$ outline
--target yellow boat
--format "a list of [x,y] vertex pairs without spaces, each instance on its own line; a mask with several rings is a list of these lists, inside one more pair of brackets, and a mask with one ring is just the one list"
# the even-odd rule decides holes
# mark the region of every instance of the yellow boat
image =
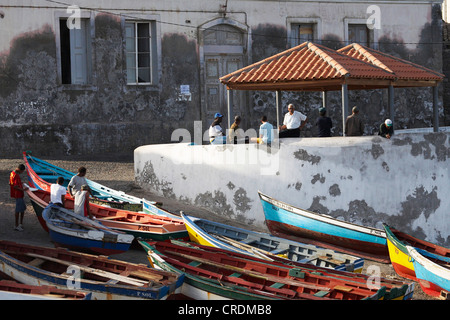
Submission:
[[399,276],[413,280],[417,280],[415,276],[414,266],[411,260],[405,244],[400,241],[395,235],[389,226],[385,225],[384,226],[386,232],[387,244],[391,263],[394,269]]
[[439,260],[444,260],[450,258],[450,249],[419,239],[413,237],[397,230],[384,224],[384,228],[386,232],[387,243],[390,259],[393,267],[397,274],[403,277],[411,280],[418,281],[413,263],[413,259],[409,253],[407,246],[421,249],[431,255],[433,255]]

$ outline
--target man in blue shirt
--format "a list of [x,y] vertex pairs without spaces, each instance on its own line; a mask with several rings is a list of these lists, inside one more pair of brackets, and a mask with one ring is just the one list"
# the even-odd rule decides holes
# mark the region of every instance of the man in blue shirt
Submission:
[[259,130],[259,134],[260,136],[258,139],[258,143],[262,143],[269,144],[272,142],[273,138],[273,126],[269,123],[267,121],[267,116],[264,115],[261,119],[262,124],[261,125]]

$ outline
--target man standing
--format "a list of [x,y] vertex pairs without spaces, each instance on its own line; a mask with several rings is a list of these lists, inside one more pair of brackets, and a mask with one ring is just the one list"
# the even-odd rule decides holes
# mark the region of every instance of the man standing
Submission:
[[293,104],[288,104],[288,113],[286,113],[284,118],[283,125],[279,127],[279,138],[294,137],[300,137],[300,131],[305,125],[307,121],[307,116],[299,112],[294,110]]
[[66,191],[66,188],[63,187],[64,179],[63,177],[58,177],[56,183],[51,185],[50,192],[50,202],[61,207],[64,207],[64,203]]
[[318,136],[321,137],[331,137],[332,119],[327,116],[326,115],[326,110],[325,108],[321,108],[320,107],[319,112],[320,117],[318,118],[316,122],[316,126],[317,126],[319,131]]
[[11,172],[9,181],[10,189],[10,196],[15,199],[16,204],[15,209],[15,226],[14,230],[19,231],[23,231],[23,223],[24,213],[26,209],[24,198],[24,191],[28,190],[28,188],[23,186],[20,176],[25,170],[25,166],[21,163],[15,170]]
[[85,167],[79,167],[77,175],[73,176],[70,181],[67,188],[68,193],[73,197],[75,196],[76,192],[81,191],[81,187],[84,185],[88,185],[88,183],[85,177],[87,170]]
[[344,132],[346,136],[362,136],[364,132],[364,127],[362,121],[359,117],[359,110],[355,105],[352,110],[352,115],[347,117],[345,124],[345,130]]

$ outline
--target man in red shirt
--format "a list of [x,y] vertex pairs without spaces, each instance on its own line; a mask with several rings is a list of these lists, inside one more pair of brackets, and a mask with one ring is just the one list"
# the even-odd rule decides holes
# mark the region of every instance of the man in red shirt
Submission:
[[21,181],[20,175],[25,171],[25,166],[21,163],[15,170],[11,172],[9,181],[10,187],[10,194],[12,199],[13,197],[16,201],[15,216],[15,226],[14,230],[23,231],[23,227],[22,226],[24,214],[26,207],[24,199],[24,193],[28,188],[24,187]]

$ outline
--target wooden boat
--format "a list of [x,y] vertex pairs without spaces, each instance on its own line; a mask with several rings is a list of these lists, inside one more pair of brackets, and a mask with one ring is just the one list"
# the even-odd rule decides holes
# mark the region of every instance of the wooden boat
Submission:
[[415,248],[424,255],[431,259],[433,263],[440,265],[450,263],[450,249],[422,240],[413,237],[405,233],[399,231],[385,224],[384,225],[387,237],[387,244],[392,265],[397,274],[408,279],[420,282],[416,275],[415,269],[415,265],[407,247],[410,246]]
[[118,232],[104,226],[98,222],[77,214],[67,209],[51,204],[43,210],[42,215],[46,223],[52,241],[56,246],[60,246],[80,251],[85,251],[98,254],[109,255],[126,252],[129,248],[135,236],[121,232]]
[[272,198],[258,191],[261,200],[265,216],[266,224],[272,234],[281,237],[286,238],[304,243],[308,243],[362,257],[383,263],[389,263],[389,256],[387,247],[386,236],[384,230],[359,225],[336,219],[328,215],[320,214],[298,208]]
[[293,241],[264,233],[251,231],[244,229],[186,215],[181,214],[191,241],[208,246],[225,249],[241,253],[248,254],[262,258],[261,259],[282,261],[284,260],[305,263],[310,263],[317,266],[332,268],[339,270],[361,273],[364,265],[364,259],[346,254],[336,252],[332,250]]
[[[32,157],[28,152],[23,152],[23,158],[25,163],[28,179],[30,186],[50,192],[50,186],[52,183],[56,183],[56,179],[60,176],[65,179],[64,185],[66,188],[71,179],[76,174],[35,157]],[[95,197],[92,201],[96,201],[100,204],[108,205],[115,208],[133,211],[142,211],[142,199],[128,195],[123,192],[112,189],[88,179],[86,179],[92,192]]]
[[[111,208],[90,203],[89,207],[91,212],[101,224],[112,229],[130,234],[136,238],[149,239],[160,241],[171,239],[188,239],[188,234],[184,224],[181,218],[177,220],[165,217]],[[30,188],[27,192],[39,221],[43,228],[48,231],[46,224],[42,216],[43,210],[48,206],[50,198],[50,193],[43,190],[38,190]],[[65,209],[73,210],[74,206],[73,200],[65,198]]]
[[[180,217],[161,208],[162,203],[139,198],[127,194],[121,191],[117,191],[95,182],[91,180],[87,179],[89,185],[95,197],[91,197],[90,202],[101,205],[123,210],[141,212],[160,215],[178,219]],[[50,185],[55,182],[58,176],[64,177],[65,181],[64,185],[66,188],[70,180],[75,174],[71,172],[45,161],[32,156],[28,153],[24,152],[23,154],[29,182],[32,187],[50,192]],[[65,197],[72,198],[68,193]]]
[[51,248],[21,244],[8,241],[0,241],[0,271],[19,282],[30,285],[50,285],[61,289],[74,288],[78,291],[92,293],[92,299],[106,300],[125,299],[164,299],[179,289],[184,279],[184,275],[154,269],[141,264],[137,264],[111,259],[105,256],[97,256],[73,251],[63,248]]
[[91,293],[80,292],[75,290],[63,289],[59,289],[53,286],[36,286],[24,284],[15,281],[7,280],[0,280],[0,300],[91,300]]
[[442,256],[439,257],[424,250],[407,245],[406,248],[414,266],[414,272],[423,291],[427,294],[431,296],[437,297],[441,296],[448,297],[450,292],[450,258],[445,258],[446,263],[442,263]]
[[177,272],[185,272],[185,281],[180,292],[188,297],[195,299],[294,299],[323,300],[336,299],[340,300],[369,299],[411,299],[415,284],[407,284],[397,281],[395,286],[388,280],[389,291],[382,281],[383,286],[377,288],[369,287],[368,276],[318,267],[308,264],[304,264],[300,267],[274,261],[272,262],[247,255],[197,244],[182,243],[178,241],[164,242],[155,242],[139,241],[148,255],[150,263],[156,268]]

